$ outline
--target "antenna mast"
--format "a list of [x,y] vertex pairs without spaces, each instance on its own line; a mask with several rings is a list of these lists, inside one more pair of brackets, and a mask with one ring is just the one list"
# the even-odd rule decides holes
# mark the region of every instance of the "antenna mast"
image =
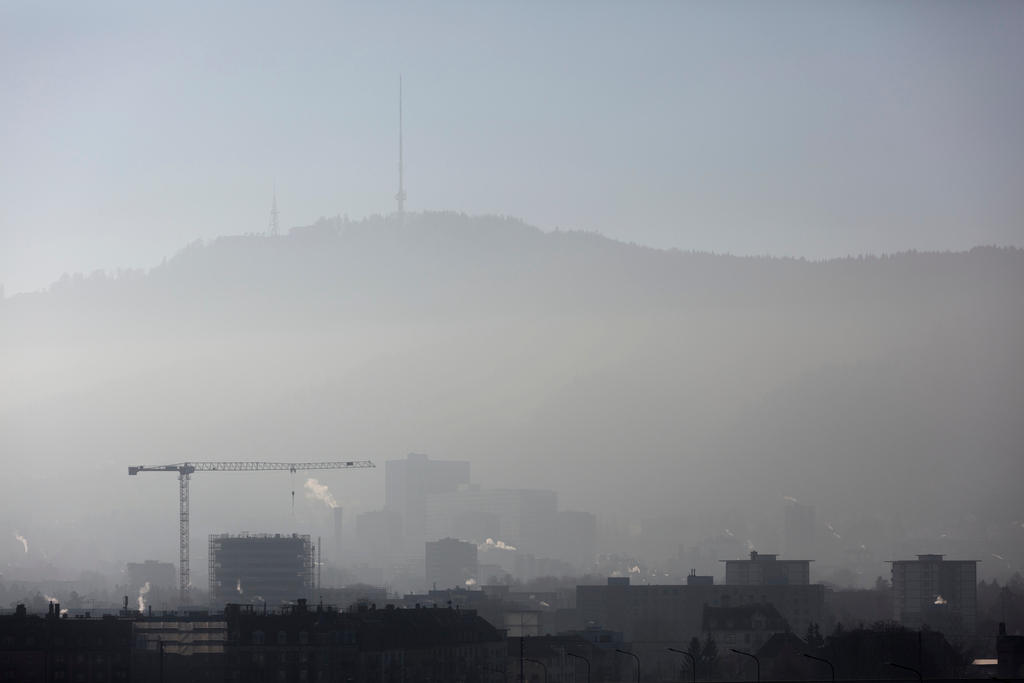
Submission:
[[270,224],[269,226],[271,235],[278,235],[279,229],[279,214],[276,197],[276,184],[275,182],[273,193],[272,207],[270,213]]
[[406,198],[406,193],[404,189],[404,168],[403,145],[402,97],[402,78],[400,74],[399,87],[399,157],[398,170],[399,184],[398,191],[395,196],[399,218],[404,220],[404,205]]

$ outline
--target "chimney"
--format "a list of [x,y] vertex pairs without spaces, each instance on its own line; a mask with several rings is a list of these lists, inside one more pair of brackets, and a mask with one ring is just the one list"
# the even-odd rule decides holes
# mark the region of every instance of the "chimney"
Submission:
[[342,559],[343,512],[343,508],[339,506],[333,509],[333,532],[331,552],[330,554],[336,566],[340,566]]

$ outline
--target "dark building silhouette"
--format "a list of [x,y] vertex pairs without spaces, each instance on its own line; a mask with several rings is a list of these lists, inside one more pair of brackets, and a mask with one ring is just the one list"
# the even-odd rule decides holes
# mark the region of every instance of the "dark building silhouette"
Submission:
[[114,682],[131,680],[132,621],[112,616],[99,618],[60,618],[60,604],[51,603],[48,614],[44,617],[27,614],[24,605],[18,605],[13,615],[0,616],[0,680],[21,682],[50,681]]
[[209,579],[210,601],[215,609],[229,602],[254,602],[273,606],[310,595],[313,588],[313,554],[309,535],[287,534],[238,535],[224,534],[209,536]]
[[444,589],[465,587],[476,583],[478,569],[477,548],[475,544],[451,538],[446,538],[425,544],[425,574],[427,586],[432,589]]
[[318,681],[343,683],[349,681],[472,681],[500,683],[505,653],[505,642],[502,633],[471,611],[446,608],[382,609],[366,606],[344,612],[322,607],[311,608],[303,601],[285,612],[264,614],[252,605],[228,605],[225,614],[229,635],[225,649],[227,681]]
[[583,625],[591,624],[621,632],[626,642],[660,640],[687,643],[693,637],[703,633],[703,612],[705,604],[712,607],[730,607],[756,604],[773,605],[794,633],[804,633],[811,622],[821,624],[823,613],[824,587],[818,584],[800,585],[645,585],[614,584],[609,578],[609,585],[576,586],[576,601],[577,619]]
[[227,629],[223,614],[203,611],[162,612],[158,613],[149,610],[141,614],[129,614],[132,623],[133,643],[132,664],[133,680],[194,683],[224,681],[224,647],[227,637]]
[[971,560],[950,561],[937,554],[917,555],[917,560],[892,561],[893,618],[907,628],[918,629],[926,626],[950,636],[973,635],[976,629],[977,617],[977,561]]
[[996,648],[997,658],[997,673],[1000,678],[1015,678],[1019,679],[1024,678],[1024,636],[1016,635],[1006,635],[1006,624],[1001,622],[999,626]]
[[731,607],[720,607],[704,606],[702,617],[702,630],[705,635],[710,635],[720,647],[741,649],[752,651],[761,647],[775,634],[784,633],[788,630],[787,622],[773,605],[754,603]]
[[779,560],[776,554],[763,554],[751,550],[748,560],[725,560],[726,568],[725,584],[734,585],[810,585],[809,565],[811,560]]

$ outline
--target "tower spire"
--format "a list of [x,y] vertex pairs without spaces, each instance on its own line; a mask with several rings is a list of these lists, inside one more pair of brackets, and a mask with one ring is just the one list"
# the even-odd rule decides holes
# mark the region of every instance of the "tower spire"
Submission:
[[399,182],[398,191],[395,196],[397,204],[397,209],[400,219],[404,218],[404,205],[406,197],[406,193],[404,189],[404,169],[403,146],[402,96],[402,77],[400,74],[399,83],[399,152],[398,175]]
[[270,221],[269,226],[271,235],[277,235],[279,230],[279,214],[276,197],[276,183],[274,184],[272,206],[270,213]]

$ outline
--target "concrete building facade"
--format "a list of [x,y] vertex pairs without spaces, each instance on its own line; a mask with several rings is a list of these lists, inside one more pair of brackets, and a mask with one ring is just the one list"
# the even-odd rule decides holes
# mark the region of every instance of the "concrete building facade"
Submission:
[[271,606],[290,603],[300,598],[309,598],[313,588],[314,565],[311,541],[309,535],[289,534],[243,534],[237,535],[224,534],[209,536],[209,589],[211,606],[221,610],[226,602],[241,602],[264,603]]
[[475,544],[452,538],[445,538],[437,541],[425,543],[425,574],[427,586],[433,589],[463,588],[476,583],[478,570],[477,549]]
[[933,630],[941,631],[949,637],[975,634],[977,618],[977,560],[945,560],[943,555],[931,554],[917,555],[917,560],[892,561],[893,619],[912,630],[927,626]]
[[422,543],[429,538],[425,526],[427,499],[429,495],[454,492],[470,483],[470,462],[464,461],[431,460],[427,455],[411,453],[403,460],[390,460],[385,462],[385,510],[398,514],[403,524],[403,535],[409,548],[415,552],[422,550]]
[[810,585],[810,560],[779,560],[776,554],[763,554],[751,550],[748,560],[724,560],[726,567],[725,583],[736,585]]
[[795,633],[804,633],[810,623],[822,624],[824,609],[824,586],[816,584],[776,585],[616,585],[576,586],[576,603],[578,619],[585,626],[596,626],[622,632],[625,641],[670,641],[686,643],[693,637],[703,634],[704,606],[724,608],[752,605],[772,605]]

